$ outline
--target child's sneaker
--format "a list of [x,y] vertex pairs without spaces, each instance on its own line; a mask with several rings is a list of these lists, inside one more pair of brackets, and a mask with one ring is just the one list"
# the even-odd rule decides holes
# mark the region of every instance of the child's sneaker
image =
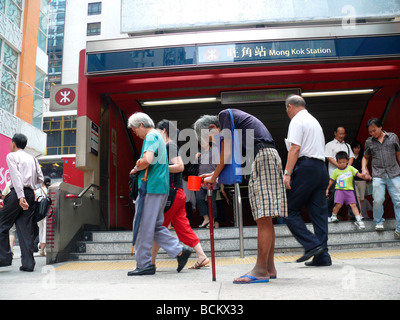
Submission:
[[331,222],[336,223],[340,222],[339,221],[337,217],[338,216],[332,215],[331,218]]
[[355,221],[354,223],[357,227],[359,230],[363,230],[365,229],[365,225],[363,221],[359,220],[361,221]]

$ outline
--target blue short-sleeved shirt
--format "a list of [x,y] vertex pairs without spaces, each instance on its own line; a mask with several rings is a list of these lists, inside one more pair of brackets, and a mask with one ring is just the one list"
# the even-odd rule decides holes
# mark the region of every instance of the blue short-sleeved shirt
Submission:
[[[154,156],[153,163],[150,165],[148,173],[147,193],[162,194],[169,194],[169,179],[168,160],[166,147],[162,137],[156,130],[151,130],[146,136],[143,143],[141,157],[141,159],[146,151],[154,152]],[[140,186],[145,174],[145,170],[141,170],[139,176],[139,189]]]

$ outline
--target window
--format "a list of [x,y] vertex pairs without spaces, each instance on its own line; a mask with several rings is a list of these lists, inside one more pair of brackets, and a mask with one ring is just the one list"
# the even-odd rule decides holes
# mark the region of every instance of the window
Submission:
[[44,88],[45,74],[42,73],[38,70],[36,70],[35,79],[35,84],[33,110],[32,125],[37,128],[41,130],[42,130],[42,122],[43,110]]
[[16,100],[16,88],[18,64],[19,54],[10,47],[5,41],[0,39],[0,107],[4,109],[13,114],[14,112],[14,107]]
[[49,4],[48,0],[41,0],[40,12],[39,21],[38,45],[38,46],[43,52],[47,52],[47,43],[48,27],[49,15],[48,17],[49,11]]
[[7,18],[19,29],[21,29],[22,13],[22,0],[0,0],[0,11],[6,14]]
[[99,22],[95,23],[88,23],[87,26],[87,36],[91,36],[100,35],[101,33],[101,23]]
[[88,6],[88,15],[97,15],[101,14],[102,8],[102,3],[100,2],[96,2],[94,3],[89,3]]
[[52,117],[44,118],[43,127],[43,131],[47,133],[47,155],[76,154],[76,128],[77,116],[60,116],[58,117]]

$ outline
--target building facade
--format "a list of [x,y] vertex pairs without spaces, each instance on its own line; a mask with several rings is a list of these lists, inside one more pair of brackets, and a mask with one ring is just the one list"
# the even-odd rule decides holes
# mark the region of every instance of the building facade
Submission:
[[[79,53],[85,48],[87,41],[122,38],[128,35],[120,33],[120,15],[121,5],[120,1],[106,0],[101,1],[85,0],[54,0],[50,2],[49,17],[48,54],[49,58],[48,69],[48,77],[46,83],[46,96],[49,100],[49,107],[44,116],[43,131],[47,133],[47,146],[46,155],[40,158],[43,169],[54,181],[62,181],[64,164],[68,161],[73,161],[76,153],[76,132],[77,86],[79,75]],[[62,94],[66,94],[70,93],[64,100],[72,103],[59,103],[63,98]],[[74,100],[70,99],[73,94]]]
[[9,178],[5,157],[9,153],[11,137],[16,133],[24,133],[28,138],[28,144],[26,150],[34,156],[45,154],[46,150],[46,135],[42,131],[43,108],[45,104],[44,95],[44,88],[48,62],[46,50],[47,40],[48,0],[35,1],[19,0],[0,0],[0,77],[1,81],[0,90],[0,138],[1,142],[0,155],[0,189],[4,188],[6,182]]

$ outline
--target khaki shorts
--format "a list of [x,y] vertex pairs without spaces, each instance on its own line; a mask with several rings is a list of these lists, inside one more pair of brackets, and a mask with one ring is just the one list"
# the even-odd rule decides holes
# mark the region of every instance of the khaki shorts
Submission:
[[275,217],[279,216],[283,217],[287,217],[288,213],[287,204],[286,192],[283,180],[283,176],[281,160],[276,149],[272,148],[264,148],[257,153],[254,163],[252,165],[252,169],[249,182],[249,200],[254,220],[264,217]]
[[365,198],[366,189],[367,183],[366,181],[362,181],[356,180],[354,184],[355,184],[355,191],[358,198],[359,196],[360,200],[364,200]]

